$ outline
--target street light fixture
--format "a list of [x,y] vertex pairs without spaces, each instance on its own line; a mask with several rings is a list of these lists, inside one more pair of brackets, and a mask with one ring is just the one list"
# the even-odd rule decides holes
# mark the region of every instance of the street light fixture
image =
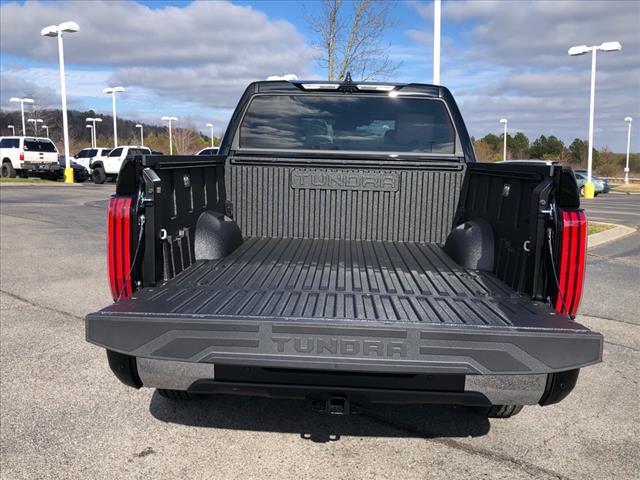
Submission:
[[210,127],[211,133],[211,148],[214,148],[214,125],[211,123],[206,123],[206,127]]
[[69,139],[67,111],[65,72],[64,65],[63,33],[72,33],[80,31],[77,23],[70,21],[56,25],[51,25],[42,29],[41,36],[57,37],[59,54],[61,92],[63,122],[63,135],[65,159],[65,164],[64,179],[65,183],[73,183],[73,170],[70,164]]
[[591,52],[592,54],[591,80],[590,89],[590,105],[589,128],[588,154],[587,177],[587,181],[584,186],[584,199],[593,199],[595,195],[595,188],[592,182],[593,140],[594,107],[595,101],[595,83],[596,61],[596,51],[601,50],[606,52],[613,51],[618,51],[623,48],[619,42],[615,41],[613,42],[605,42],[599,45],[593,46],[582,45],[571,47],[568,51],[569,56],[579,56]]
[[21,106],[22,131],[23,135],[26,135],[26,130],[24,114],[24,103],[34,103],[34,100],[30,98],[24,98],[12,97],[11,99],[10,97],[10,102],[20,102]]
[[96,148],[97,146],[97,129],[96,122],[102,122],[102,120],[103,119],[95,117],[97,118],[86,118],[86,121],[92,123],[92,148]]
[[34,131],[36,138],[38,135],[38,129],[37,124],[39,123],[43,123],[43,120],[41,119],[28,119],[27,122],[35,124],[34,125]]
[[46,138],[49,138],[49,127],[46,125],[41,125],[41,128],[45,129],[46,133]]
[[136,124],[135,126],[136,128],[140,128],[141,147],[144,147],[144,140],[143,129],[143,125],[141,124]]
[[503,142],[503,161],[506,161],[507,151],[507,127],[508,121],[506,118],[502,118],[499,122],[504,125]]
[[15,127],[12,125],[7,125],[8,128],[11,129],[12,133],[11,136],[15,136]]
[[627,144],[626,161],[626,165],[624,170],[625,174],[625,184],[629,184],[629,165],[630,145],[631,125],[632,121],[632,117],[627,117],[623,120],[628,123],[628,133]]
[[112,95],[112,112],[113,118],[114,140],[114,148],[118,146],[117,130],[116,109],[116,93],[123,92],[125,91],[124,87],[120,86],[114,87],[108,87],[103,89],[103,93]]
[[169,145],[170,155],[173,155],[172,142],[172,121],[178,121],[178,117],[168,116],[165,116],[161,117],[161,120],[166,121],[168,121],[169,135]]

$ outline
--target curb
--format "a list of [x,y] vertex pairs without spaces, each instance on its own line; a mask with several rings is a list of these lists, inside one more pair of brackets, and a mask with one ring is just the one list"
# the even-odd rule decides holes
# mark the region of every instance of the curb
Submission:
[[636,232],[635,228],[622,225],[600,222],[596,222],[613,226],[613,228],[588,236],[587,245],[588,250],[619,239]]
[[623,195],[640,195],[640,192],[626,192],[614,191],[612,190],[608,192],[608,194]]
[[67,187],[78,187],[83,185],[83,183],[79,183],[75,182],[73,184],[61,182],[49,182],[51,183],[43,182],[21,182],[13,183],[9,182],[9,183],[0,182],[0,187],[11,187],[34,186],[56,186]]

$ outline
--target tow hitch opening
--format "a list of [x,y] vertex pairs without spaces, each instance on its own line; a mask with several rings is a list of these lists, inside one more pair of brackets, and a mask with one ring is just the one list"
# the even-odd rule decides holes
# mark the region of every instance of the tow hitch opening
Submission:
[[360,413],[361,409],[360,404],[350,402],[350,400],[344,396],[332,396],[322,399],[311,399],[311,409],[320,413],[332,415],[347,415]]

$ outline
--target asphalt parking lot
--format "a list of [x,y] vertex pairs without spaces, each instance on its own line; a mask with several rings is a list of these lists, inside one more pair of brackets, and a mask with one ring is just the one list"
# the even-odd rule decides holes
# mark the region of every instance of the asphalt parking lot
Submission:
[[[589,253],[585,301],[578,321],[605,334],[604,363],[582,370],[576,390],[562,403],[549,407],[529,407],[511,420],[486,420],[462,408],[414,406],[375,407],[358,416],[328,417],[313,413],[302,403],[278,400],[220,397],[184,404],[172,403],[148,388],[136,391],[121,385],[109,371],[103,351],[85,342],[83,316],[110,303],[104,254],[106,201],[114,186],[0,186],[0,406],[0,474],[3,479],[44,478],[386,478],[519,478],[565,479],[638,478],[640,470],[640,329],[638,287],[640,280],[640,243],[638,233]],[[594,199],[586,211],[614,223],[617,218],[636,226],[640,196],[607,196]]]

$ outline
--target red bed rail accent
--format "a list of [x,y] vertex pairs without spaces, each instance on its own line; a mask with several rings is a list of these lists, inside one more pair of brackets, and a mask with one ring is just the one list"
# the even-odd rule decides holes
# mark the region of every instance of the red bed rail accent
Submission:
[[558,256],[559,266],[558,270],[559,290],[555,300],[555,311],[574,317],[580,304],[584,280],[587,240],[587,220],[583,210],[558,210],[559,214],[560,243]]
[[113,301],[128,297],[133,294],[132,280],[130,276],[132,239],[131,234],[131,211],[132,197],[112,196],[109,203],[108,214],[107,251],[109,280]]

